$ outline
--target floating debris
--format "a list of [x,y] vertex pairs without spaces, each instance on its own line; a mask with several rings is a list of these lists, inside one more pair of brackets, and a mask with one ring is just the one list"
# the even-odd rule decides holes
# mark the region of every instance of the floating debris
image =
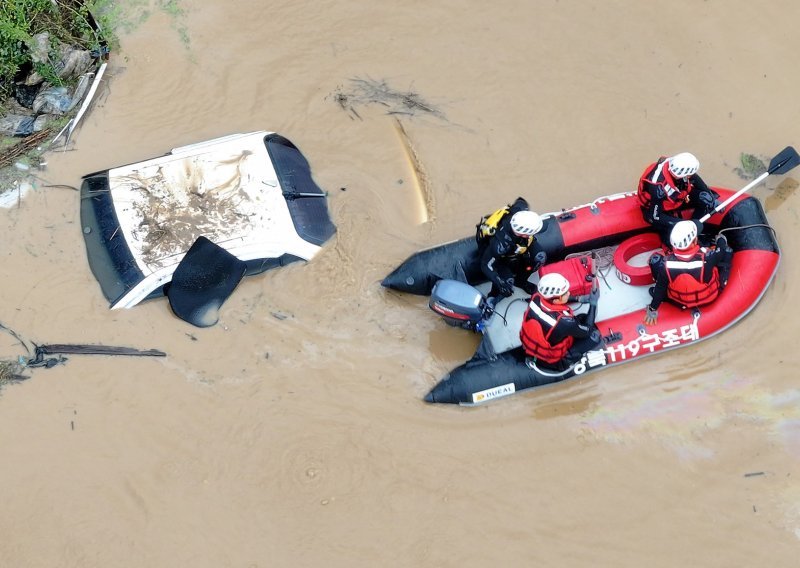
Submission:
[[0,331],[4,331],[14,338],[24,350],[27,355],[20,355],[14,360],[0,360],[0,388],[6,384],[23,380],[30,378],[21,374],[24,369],[37,368],[51,368],[68,360],[62,356],[68,354],[165,357],[167,353],[154,349],[141,350],[136,348],[90,344],[48,344],[38,345],[31,341],[23,339],[19,334],[12,329],[0,323]]
[[419,94],[412,91],[399,91],[389,86],[385,80],[354,78],[350,80],[353,89],[347,91],[341,86],[330,97],[345,111],[351,113],[353,117],[363,120],[355,107],[380,103],[387,108],[387,114],[398,115],[411,115],[424,114],[446,120],[445,115],[433,105],[423,100]]
[[22,141],[0,152],[0,168],[11,165],[19,157],[34,149],[45,141],[52,133],[52,129],[46,129],[27,137]]
[[395,118],[395,126],[414,174],[415,187],[417,191],[418,201],[418,213],[417,215],[419,224],[428,222],[434,218],[434,210],[433,191],[431,190],[429,178],[414,146],[406,130],[398,119]]
[[28,377],[20,374],[22,367],[17,363],[10,361],[0,361],[0,388],[8,384],[19,382],[30,377]]
[[790,197],[795,193],[800,183],[792,178],[787,178],[782,181],[766,198],[764,201],[764,207],[767,212],[773,211],[780,206]]
[[748,180],[756,178],[767,171],[767,164],[764,159],[758,157],[752,154],[744,153],[740,153],[740,159],[741,167],[734,168],[734,172],[742,178]]
[[[165,357],[166,353],[157,349],[142,350],[126,347],[99,345],[73,344],[53,344],[49,345],[35,345],[35,356],[25,362],[25,367],[32,368],[50,368],[68,361],[64,354],[93,355],[143,356]],[[47,355],[57,355],[54,357],[47,357]]]

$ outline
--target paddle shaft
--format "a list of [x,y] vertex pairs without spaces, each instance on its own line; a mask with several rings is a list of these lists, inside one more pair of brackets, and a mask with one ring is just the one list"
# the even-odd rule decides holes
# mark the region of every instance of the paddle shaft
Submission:
[[715,207],[714,211],[703,216],[699,221],[704,224],[713,214],[719,211],[735,200],[738,197],[756,185],[760,183],[771,174],[768,172],[763,172],[760,176],[732,195],[724,201]]
[[766,172],[765,172],[723,202],[716,206],[713,211],[703,216],[699,221],[704,223],[714,214],[736,199],[740,195],[756,185],[765,179],[771,174],[784,174],[800,164],[800,155],[792,146],[787,146],[771,160]]

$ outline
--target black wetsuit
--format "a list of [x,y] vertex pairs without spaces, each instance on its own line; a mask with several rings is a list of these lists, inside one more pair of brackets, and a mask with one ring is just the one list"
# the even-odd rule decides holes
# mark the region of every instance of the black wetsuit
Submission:
[[518,246],[526,246],[528,238],[516,236],[511,229],[510,220],[514,213],[528,209],[528,204],[523,198],[519,198],[509,207],[509,213],[503,217],[495,234],[479,243],[480,263],[482,272],[492,283],[492,288],[488,296],[493,298],[499,295],[506,297],[514,293],[512,286],[520,287],[531,295],[536,290],[535,286],[527,281],[531,274],[546,262],[546,254],[543,249],[534,238],[524,253],[516,253]]

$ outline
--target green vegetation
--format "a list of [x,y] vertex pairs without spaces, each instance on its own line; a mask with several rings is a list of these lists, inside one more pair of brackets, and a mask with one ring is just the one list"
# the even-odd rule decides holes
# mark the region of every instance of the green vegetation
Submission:
[[[91,51],[96,58],[106,50],[114,52],[119,50],[118,34],[131,32],[146,20],[155,9],[168,14],[185,47],[189,49],[189,36],[185,22],[186,10],[180,0],[0,0],[0,118],[16,107],[14,99],[15,81],[20,81],[32,72],[37,72],[50,86],[65,86],[56,66],[62,65],[58,47],[65,45]],[[25,165],[36,168],[41,160],[41,154],[48,149],[47,139],[60,130],[70,117],[64,116],[62,120],[50,120],[46,129],[23,138],[0,136],[0,194],[28,175]],[[16,161],[24,165],[20,170],[11,167]]]
[[182,21],[187,13],[182,4],[184,0],[127,0],[123,2],[116,0],[87,0],[85,4],[96,20],[100,29],[106,34],[110,33],[111,37],[105,38],[112,50],[118,47],[117,34],[130,32],[147,20],[153,9],[158,9],[170,16],[185,46],[189,46],[188,30]]
[[13,373],[12,363],[5,361],[0,360],[0,386],[10,381]]
[[[60,42],[65,44],[99,52],[104,40],[92,26],[92,17],[89,12],[95,5],[94,1],[85,3],[78,0],[6,0],[0,6],[0,94],[8,94],[19,74],[27,69],[38,71],[50,84],[58,85],[62,83],[51,61],[59,61],[54,52]],[[37,50],[34,37],[44,32],[49,32],[49,45],[45,46],[49,52],[48,60],[42,61],[34,56]]]
[[754,155],[742,152],[740,155],[740,162],[741,166],[733,168],[733,171],[743,179],[748,180],[752,180],[767,171],[767,163],[765,160]]
[[166,13],[170,16],[184,46],[188,48],[190,43],[188,32],[188,30],[182,21],[186,15],[186,11],[181,5],[181,0],[158,0],[158,6]]
[[767,167],[763,160],[760,159],[754,155],[745,153],[741,153],[741,158],[742,170],[748,175],[755,177],[764,173],[767,169]]
[[[117,33],[130,31],[146,20],[152,8],[160,9],[171,17],[184,45],[188,48],[189,42],[188,30],[183,23],[186,13],[181,0],[130,0],[123,2],[112,0],[1,0],[0,5],[0,97],[9,95],[15,79],[26,70],[35,70],[51,84],[61,86],[62,82],[52,62],[58,61],[55,51],[60,43],[91,51],[99,55],[105,45],[112,50],[118,47]],[[49,57],[47,61],[36,60],[35,53],[43,48],[35,46],[35,37],[45,32],[49,33]]]
[[19,365],[13,362],[0,360],[0,388],[15,381],[20,377],[19,373],[21,370]]

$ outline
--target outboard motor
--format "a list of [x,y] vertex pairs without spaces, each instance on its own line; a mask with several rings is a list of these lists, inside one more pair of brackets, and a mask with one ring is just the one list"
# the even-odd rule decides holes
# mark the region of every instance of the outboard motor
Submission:
[[444,279],[438,281],[433,287],[428,306],[435,312],[442,316],[447,325],[481,332],[486,322],[493,312],[486,299],[477,289],[463,282],[452,280]]

